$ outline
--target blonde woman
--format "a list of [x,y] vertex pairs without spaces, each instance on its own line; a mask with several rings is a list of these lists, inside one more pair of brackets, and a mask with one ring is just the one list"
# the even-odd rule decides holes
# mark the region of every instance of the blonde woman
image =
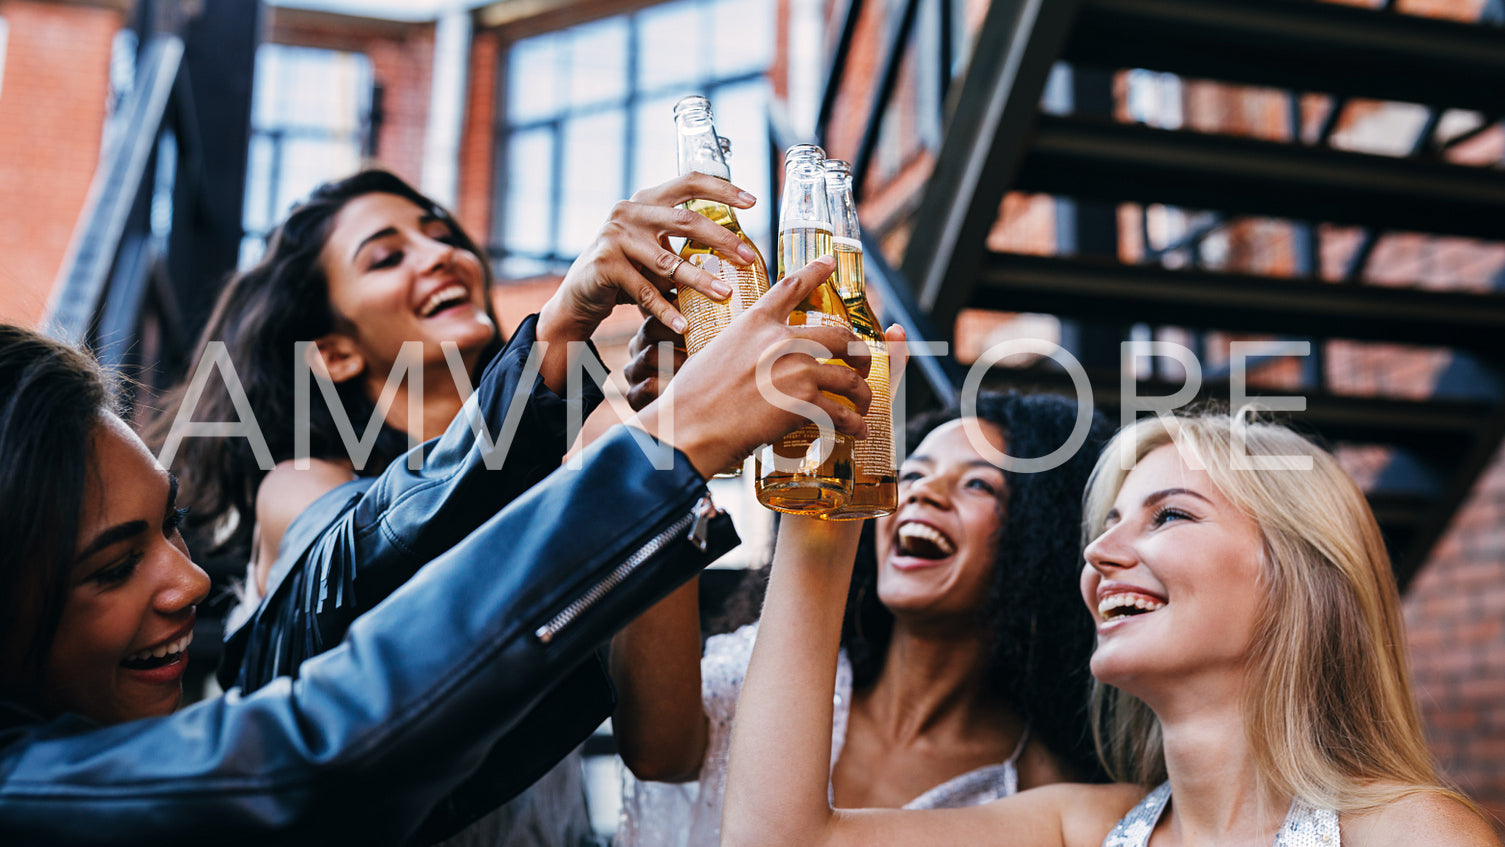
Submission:
[[762,624],[734,728],[723,831],[725,845],[1017,845],[1021,847],[1175,847],[1206,844],[1291,847],[1405,845],[1498,845],[1490,826],[1467,799],[1441,783],[1423,741],[1405,657],[1397,593],[1380,533],[1361,492],[1329,454],[1282,426],[1216,415],[1145,420],[1121,432],[1104,452],[1088,486],[1084,514],[1086,549],[1080,588],[1099,635],[1091,662],[1099,752],[1117,784],[1049,786],[969,809],[930,811],[834,811],[825,797],[832,671],[856,531],[842,523],[784,522]]

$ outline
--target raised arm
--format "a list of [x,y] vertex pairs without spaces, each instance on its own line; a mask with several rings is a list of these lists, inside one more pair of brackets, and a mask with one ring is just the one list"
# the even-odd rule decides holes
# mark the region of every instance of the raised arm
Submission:
[[[1134,787],[1053,785],[975,807],[934,810],[834,810],[828,800],[831,754],[832,701],[842,620],[860,527],[858,522],[830,522],[786,515],[781,521],[758,637],[743,687],[734,724],[722,824],[722,845],[744,847],[798,844],[804,847],[871,847],[886,845],[951,847],[958,844],[1027,847],[1097,847],[1116,818],[1133,805],[1141,792]],[[890,329],[889,343],[902,342],[902,333]],[[896,373],[904,362],[901,347],[896,349]]]

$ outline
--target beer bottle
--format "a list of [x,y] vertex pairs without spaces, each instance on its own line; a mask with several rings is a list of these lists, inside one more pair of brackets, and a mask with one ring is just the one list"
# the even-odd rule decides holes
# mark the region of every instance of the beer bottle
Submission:
[[[685,208],[699,213],[731,231],[754,252],[755,260],[750,266],[743,267],[721,258],[709,247],[688,239],[678,254],[688,262],[719,276],[733,291],[725,301],[718,301],[692,289],[682,288],[677,291],[678,307],[686,320],[685,340],[687,352],[692,356],[701,349],[738,315],[768,291],[769,281],[765,263],[755,244],[742,230],[734,210],[725,203],[702,199],[693,199],[684,204]],[[680,99],[674,108],[679,170],[680,175],[697,172],[730,181],[730,172],[723,155],[724,139],[716,134],[709,100],[698,94]]]
[[[854,439],[850,436],[811,422],[756,452],[757,464],[756,497],[768,508],[790,513],[818,515],[844,506],[852,492]],[[797,145],[786,152],[784,191],[780,209],[777,268],[780,279],[831,252],[832,232],[823,174],[819,164],[825,152],[815,145]],[[797,306],[789,318],[790,325],[851,327],[844,306],[828,278]]]
[[847,311],[853,331],[869,346],[872,365],[867,378],[873,399],[865,418],[869,437],[855,443],[853,491],[847,505],[821,516],[833,520],[870,518],[891,514],[897,507],[895,444],[893,440],[889,358],[884,334],[865,295],[863,252],[849,163],[829,158],[822,163],[833,230],[832,240],[836,267],[833,283]]

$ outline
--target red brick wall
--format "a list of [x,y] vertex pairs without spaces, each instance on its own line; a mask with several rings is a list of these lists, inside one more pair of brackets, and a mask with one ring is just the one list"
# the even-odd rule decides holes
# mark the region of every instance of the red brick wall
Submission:
[[8,22],[9,34],[0,94],[0,257],[0,320],[30,324],[40,320],[98,162],[107,97],[110,47],[113,36],[123,25],[122,13],[113,9],[35,0],[0,0],[0,16]]
[[455,213],[474,238],[484,245],[490,237],[495,161],[498,64],[504,54],[498,37],[493,31],[477,30],[471,48],[466,110],[459,167],[458,201]]

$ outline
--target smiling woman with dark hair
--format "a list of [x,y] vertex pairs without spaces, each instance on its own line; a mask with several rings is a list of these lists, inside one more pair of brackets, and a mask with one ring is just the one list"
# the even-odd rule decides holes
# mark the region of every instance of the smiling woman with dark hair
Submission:
[[[425,562],[391,596],[355,620],[339,645],[297,667],[297,678],[204,701],[177,712],[195,609],[209,587],[179,534],[176,483],[110,407],[108,383],[87,358],[31,331],[0,325],[0,509],[0,667],[0,840],[7,844],[251,844],[406,843],[429,836],[428,822],[525,785],[556,738],[574,730],[544,704],[556,690],[611,691],[592,655],[619,626],[733,544],[730,521],[705,498],[705,477],[803,422],[759,393],[753,371],[764,351],[792,350],[775,363],[772,379],[783,394],[825,409],[845,431],[860,433],[868,393],[858,371],[797,353],[812,341],[846,359],[849,331],[787,326],[791,309],[834,269],[828,260],[800,270],[739,317],[664,397],[587,448],[579,470],[559,469]],[[420,523],[432,501],[413,496],[385,505],[370,534]],[[656,469],[636,437],[668,431],[673,410],[670,468]],[[474,777],[510,759],[505,781],[474,785]],[[834,391],[856,405],[856,412],[825,395]],[[383,475],[376,488],[401,482]]]

